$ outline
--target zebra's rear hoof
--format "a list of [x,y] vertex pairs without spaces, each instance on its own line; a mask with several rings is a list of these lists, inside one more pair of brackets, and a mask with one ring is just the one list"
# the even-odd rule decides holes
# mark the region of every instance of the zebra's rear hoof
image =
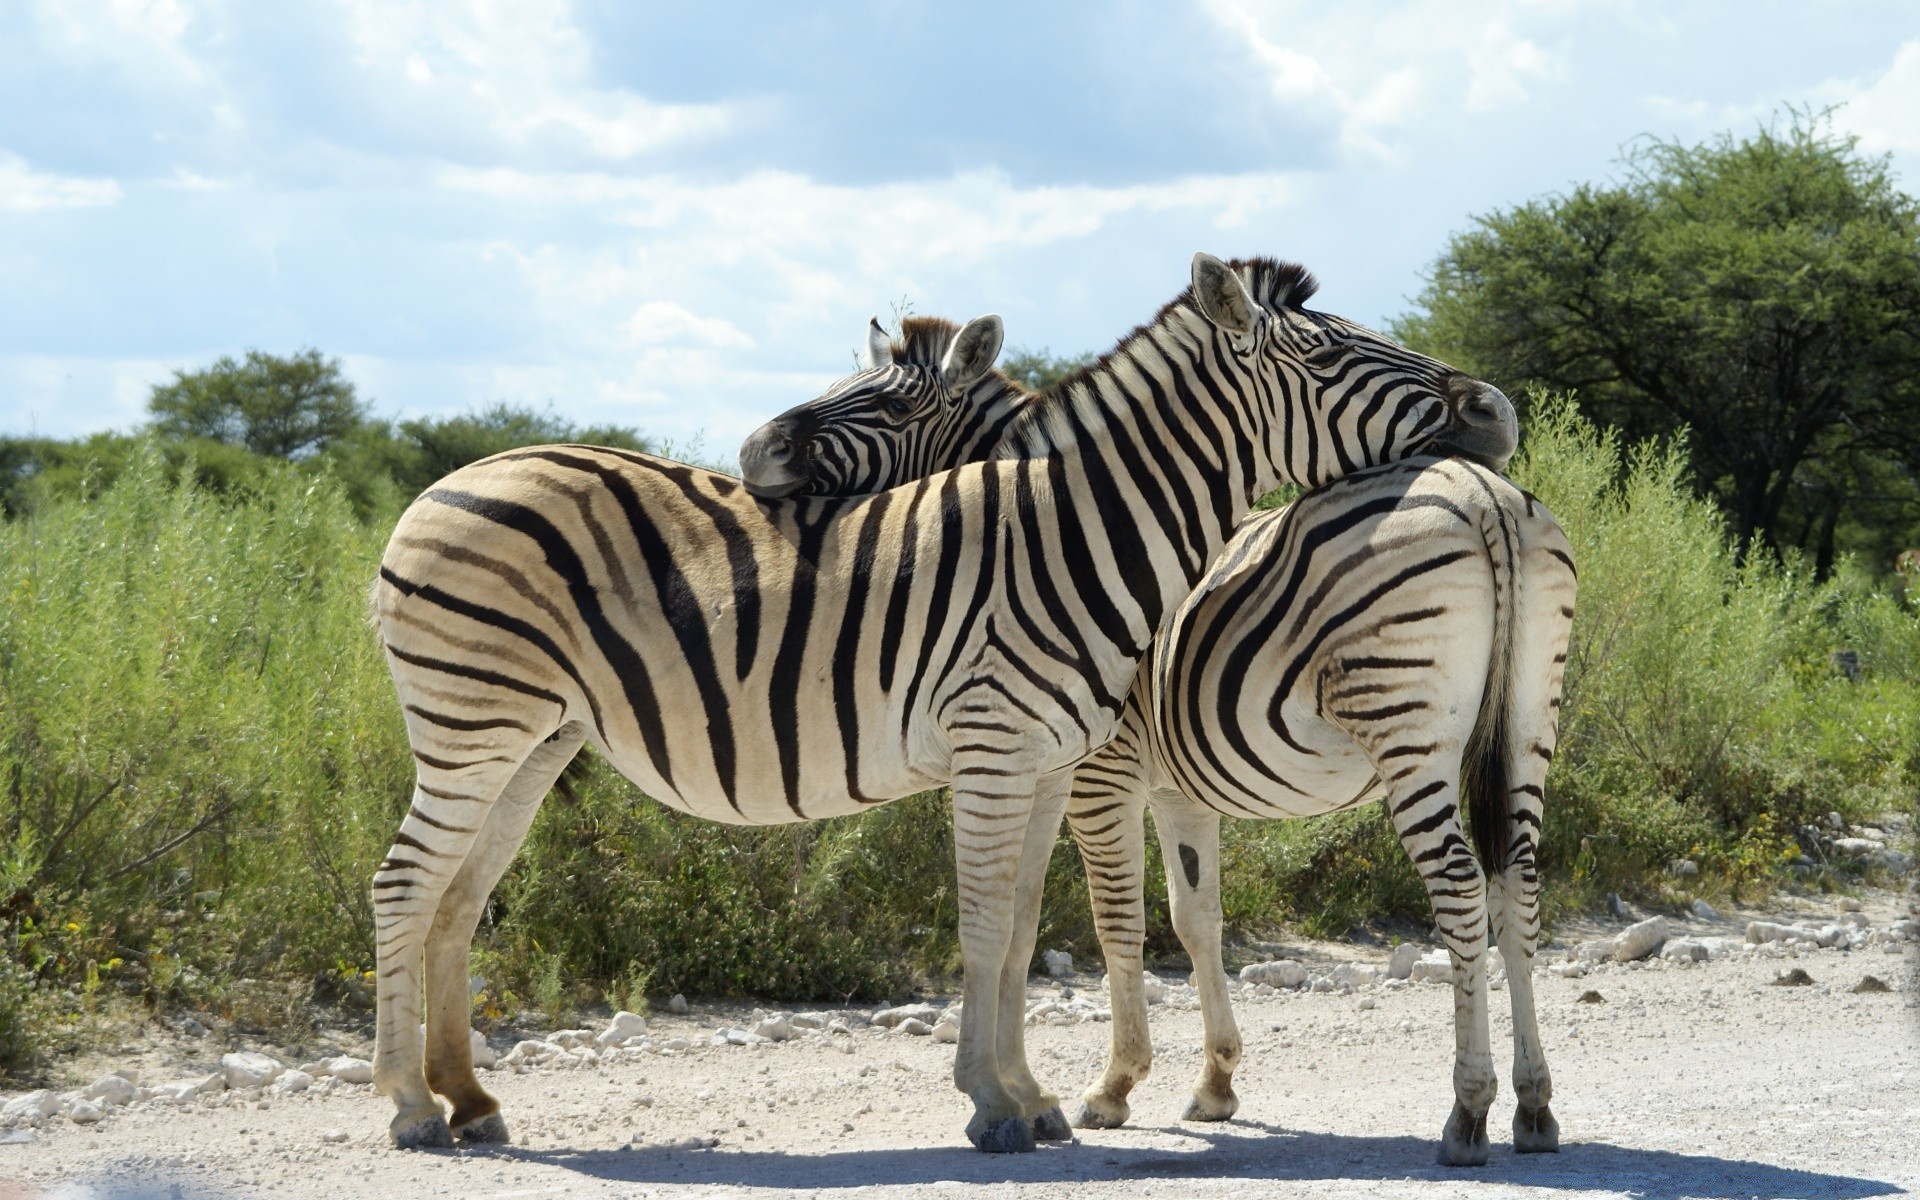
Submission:
[[506,1123],[499,1112],[495,1111],[466,1122],[453,1128],[453,1135],[460,1142],[472,1145],[484,1144],[507,1145],[511,1143],[511,1137]]
[[418,1118],[397,1117],[390,1126],[390,1135],[397,1149],[451,1149],[454,1145],[453,1136],[443,1115],[436,1110],[432,1115]]
[[970,1125],[968,1132],[970,1139],[978,1150],[987,1153],[1028,1153],[1038,1149],[1033,1129],[1027,1119],[1015,1117],[984,1124],[977,1130]]
[[1035,1139],[1039,1141],[1068,1142],[1073,1140],[1073,1132],[1060,1106],[1056,1104],[1029,1118]]
[[1224,1096],[1210,1095],[1195,1091],[1181,1119],[1190,1121],[1213,1122],[1229,1120],[1237,1111],[1238,1105],[1237,1095],[1229,1090]]
[[1474,1117],[1457,1102],[1443,1132],[1442,1140],[1435,1159],[1441,1166],[1481,1166],[1487,1162],[1489,1154],[1489,1142],[1484,1114]]
[[1101,1129],[1118,1128],[1124,1125],[1130,1116],[1130,1107],[1125,1101],[1091,1094],[1082,1097],[1082,1103],[1073,1122],[1076,1127],[1084,1129]]
[[1543,1153],[1557,1153],[1559,1149],[1559,1127],[1548,1106],[1542,1105],[1537,1108],[1516,1107],[1513,1125],[1515,1152],[1520,1154]]

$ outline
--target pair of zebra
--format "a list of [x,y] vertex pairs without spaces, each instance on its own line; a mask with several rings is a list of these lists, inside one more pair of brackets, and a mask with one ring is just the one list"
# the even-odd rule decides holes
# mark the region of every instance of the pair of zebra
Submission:
[[[504,1119],[471,1070],[466,955],[479,915],[553,781],[586,740],[661,803],[714,820],[763,825],[849,814],[942,783],[951,783],[965,992],[954,1079],[975,1105],[967,1135],[982,1150],[1020,1150],[1069,1133],[1057,1101],[1026,1068],[1024,994],[1046,861],[1064,812],[1084,852],[1114,987],[1114,1058],[1085,1101],[1083,1124],[1117,1124],[1149,1058],[1140,981],[1142,816],[1149,803],[1168,850],[1176,926],[1194,955],[1206,1005],[1208,1057],[1192,1116],[1229,1116],[1238,1047],[1219,966],[1218,814],[1293,817],[1383,798],[1429,889],[1456,970],[1456,1103],[1442,1137],[1442,1162],[1483,1163],[1494,1083],[1486,1008],[1488,924],[1508,960],[1515,1021],[1516,1149],[1556,1147],[1528,975],[1538,924],[1534,854],[1574,584],[1564,537],[1532,500],[1465,456],[1502,464],[1515,445],[1512,409],[1497,391],[1343,319],[1304,308],[1313,280],[1293,264],[1195,257],[1191,285],[1090,369],[1036,396],[1018,392],[994,371],[1000,323],[915,324],[897,346],[874,330],[868,368],[751,438],[741,457],[749,482],[641,455],[576,445],[520,449],[460,470],[421,496],[397,525],[371,597],[419,770],[411,808],[372,884],[380,966],[375,1084],[397,1102],[392,1137],[403,1146],[506,1139]],[[1256,499],[1284,481],[1325,488],[1285,510],[1243,523]],[[1462,829],[1461,795],[1468,797],[1477,860]]]

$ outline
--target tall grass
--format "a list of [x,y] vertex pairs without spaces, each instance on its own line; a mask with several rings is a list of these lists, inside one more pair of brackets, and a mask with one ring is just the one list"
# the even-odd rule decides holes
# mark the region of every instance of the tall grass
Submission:
[[[363,604],[391,518],[366,522],[330,480],[281,466],[218,496],[149,451],[113,481],[0,526],[0,1065],[19,1070],[102,996],[124,994],[268,1021],[245,980],[318,982],[321,995],[362,997],[373,948],[365,887],[408,801],[407,745]],[[1920,766],[1920,615],[1855,573],[1818,585],[1794,566],[1734,563],[1721,522],[1687,487],[1676,446],[1621,448],[1560,403],[1538,404],[1515,474],[1559,515],[1583,569],[1560,751],[1550,782],[1545,850],[1549,901],[1560,910],[1613,890],[1659,901],[1676,886],[1663,867],[1682,856],[1701,864],[1689,887],[1715,892],[1767,884],[1797,852],[1795,826],[1834,809],[1850,816],[1912,804]],[[907,799],[858,818],[767,831],[724,827],[669,813],[597,762],[570,798],[550,800],[490,909],[476,951],[487,1013],[683,991],[809,999],[885,998],[957,969],[951,836],[941,795]],[[1310,821],[1226,824],[1224,900],[1231,929],[1247,935],[1287,924],[1324,934],[1380,917],[1426,918],[1425,896],[1377,807]],[[1063,839],[1052,864],[1041,938],[1087,958],[1097,953],[1075,854]],[[1830,662],[1836,649],[1858,650],[1863,674],[1849,681]],[[1149,904],[1165,912],[1158,861],[1149,864]],[[1163,918],[1155,920],[1149,947],[1176,950]]]

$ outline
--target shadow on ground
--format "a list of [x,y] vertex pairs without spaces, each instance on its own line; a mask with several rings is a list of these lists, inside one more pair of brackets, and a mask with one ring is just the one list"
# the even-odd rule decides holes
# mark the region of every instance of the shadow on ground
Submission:
[[1433,1164],[1434,1141],[1405,1136],[1371,1137],[1299,1132],[1237,1120],[1208,1132],[1173,1126],[1162,1131],[1187,1139],[1190,1151],[1107,1147],[1089,1144],[1047,1145],[1031,1155],[987,1156],[962,1148],[854,1150],[807,1155],[733,1149],[701,1150],[638,1147],[616,1151],[498,1149],[499,1157],[539,1163],[609,1182],[749,1187],[793,1190],[937,1183],[1044,1183],[1200,1178],[1270,1181],[1365,1180],[1495,1184],[1575,1191],[1616,1190],[1649,1200],[1780,1198],[1784,1200],[1848,1200],[1902,1193],[1896,1183],[1726,1158],[1592,1143],[1567,1145],[1559,1155],[1518,1156],[1499,1144],[1485,1168],[1449,1169]]

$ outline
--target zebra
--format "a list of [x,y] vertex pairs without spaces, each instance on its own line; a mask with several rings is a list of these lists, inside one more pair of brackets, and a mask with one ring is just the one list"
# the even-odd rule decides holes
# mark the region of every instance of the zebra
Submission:
[[[1545,773],[1553,752],[1575,588],[1571,546],[1539,502],[1500,476],[1518,431],[1503,397],[1491,407],[1477,461],[1418,457],[1339,478],[1278,511],[1254,513],[1242,523],[1214,567],[1164,627],[1131,693],[1118,735],[1076,772],[1067,818],[1081,853],[1110,980],[1113,1022],[1109,1066],[1083,1097],[1077,1125],[1110,1128],[1128,1119],[1127,1095],[1152,1062],[1142,984],[1144,808],[1154,811],[1175,930],[1192,957],[1204,1015],[1206,1055],[1186,1118],[1223,1121],[1239,1107],[1230,1082],[1241,1048],[1220,963],[1219,818],[1273,819],[1313,815],[1386,799],[1402,841],[1426,882],[1454,966],[1457,1101],[1441,1139],[1442,1163],[1483,1164],[1487,1155],[1485,1116],[1494,1095],[1482,955],[1489,920],[1508,966],[1515,1034],[1516,1150],[1554,1151],[1559,1141],[1531,992],[1531,964],[1539,929],[1537,857]],[[853,478],[879,488],[909,481],[889,443],[916,438],[896,412],[929,384],[900,373],[855,375],[829,391],[841,404],[782,415],[771,437],[812,443],[799,452],[818,472],[806,486],[830,493]],[[932,363],[957,327],[927,320],[904,329],[894,360]],[[997,414],[1020,407],[1021,388],[980,385]],[[1476,861],[1462,835],[1455,796],[1469,794]],[[951,414],[915,405],[920,420],[955,422]],[[858,462],[835,461],[850,449],[870,456]],[[927,460],[937,470],[960,460]]]
[[[1317,333],[1288,302],[1306,273],[1270,261],[1234,267],[1202,253],[1193,260],[1190,286],[1073,384],[1028,407],[1001,439],[1022,448],[1020,459],[979,461],[868,497],[796,497],[787,482],[751,482],[640,454],[570,444],[512,450],[456,471],[422,494],[400,517],[370,596],[418,773],[410,807],[372,882],[378,973],[375,1084],[397,1107],[389,1132],[399,1147],[507,1139],[499,1106],[472,1074],[466,962],[478,916],[556,777],[586,742],[650,796],[680,811],[723,822],[772,825],[855,813],[944,782],[952,785],[964,1010],[953,1078],[974,1104],[966,1134],[983,1151],[1031,1151],[1036,1137],[1071,1136],[1057,1100],[1027,1070],[1021,1017],[1042,879],[1075,764],[1114,736],[1132,679],[1162,618],[1189,593],[1255,498],[1284,480],[1316,484],[1355,468],[1409,456],[1460,424],[1456,402],[1432,375],[1392,360],[1342,380],[1337,394],[1298,370],[1301,343]],[[998,317],[962,326],[940,360],[941,401],[951,402],[990,369],[1003,337]]]

